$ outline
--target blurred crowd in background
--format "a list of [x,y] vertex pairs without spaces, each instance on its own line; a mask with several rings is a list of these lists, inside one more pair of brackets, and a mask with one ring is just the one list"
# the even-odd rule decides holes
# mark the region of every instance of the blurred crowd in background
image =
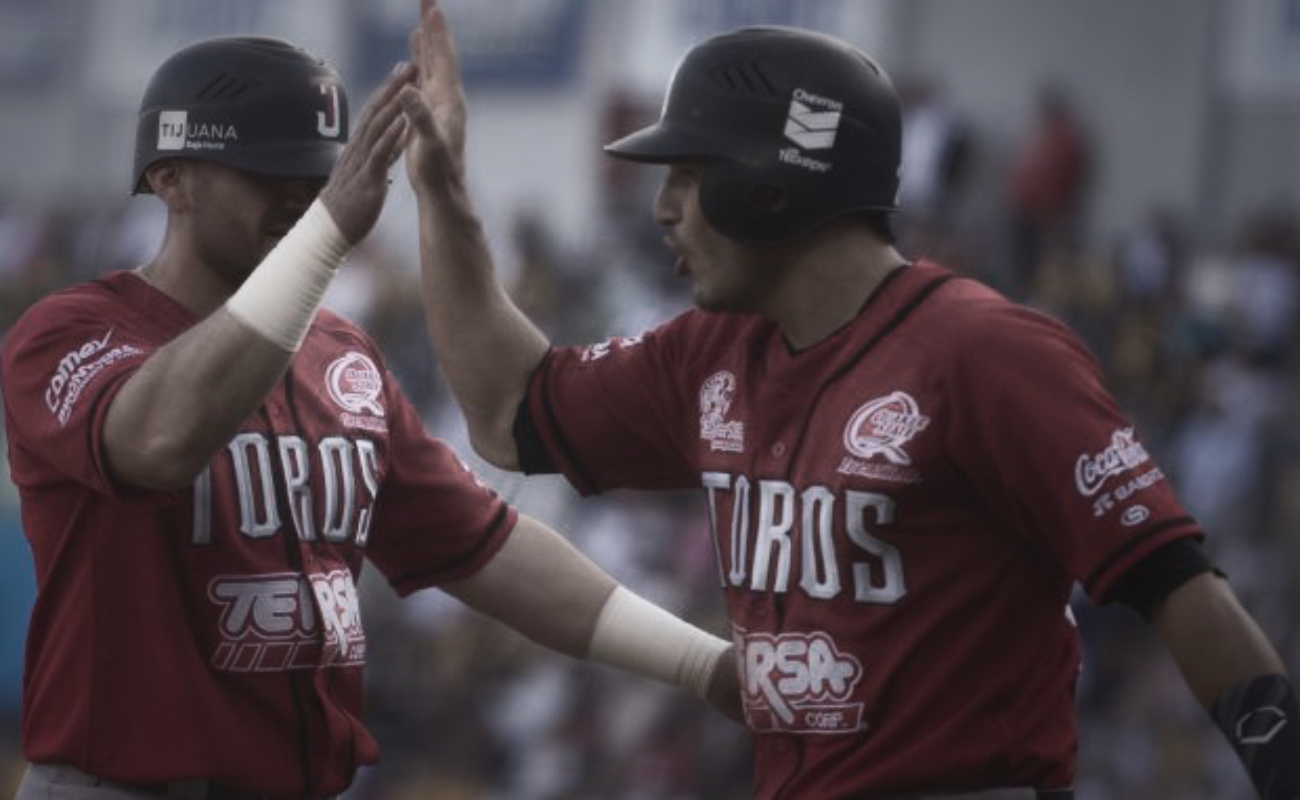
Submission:
[[[1100,155],[1066,94],[1046,86],[996,182],[971,181],[992,143],[944,102],[941,86],[899,83],[907,110],[903,211],[896,220],[901,249],[910,257],[938,259],[1064,321],[1082,335],[1185,503],[1211,533],[1208,548],[1294,669],[1300,669],[1300,633],[1288,617],[1300,603],[1300,509],[1300,337],[1300,222],[1293,207],[1273,204],[1231,221],[1231,241],[1203,241],[1195,220],[1155,206],[1114,241],[1090,241],[1083,233]],[[737,800],[750,796],[751,749],[746,732],[682,693],[547,653],[431,590],[401,602],[371,574],[363,577],[363,614],[370,639],[368,720],[385,754],[346,796],[355,800],[687,800]],[[474,458],[426,342],[416,269],[386,231],[361,245],[339,276],[326,302],[361,323],[378,339],[393,372],[419,406],[431,430],[450,441],[504,496],[562,528],[601,565],[642,594],[722,635],[726,626],[701,497],[627,494],[581,500],[558,479],[521,477],[492,470]],[[1190,698],[1153,633],[1129,610],[1097,607],[1081,595],[1075,604],[1087,655],[1080,685],[1081,747],[1078,794],[1081,799],[1175,797],[1181,800],[1230,800],[1253,797],[1239,764],[1207,716]],[[558,245],[543,216],[522,207],[498,252],[520,304],[560,343],[638,332],[689,304],[649,217],[647,186],[630,179],[607,204],[602,236],[578,252]],[[54,289],[116,269],[130,269],[148,258],[161,232],[149,198],[36,208],[0,197],[0,336],[34,299]],[[7,573],[0,617],[11,666],[22,636],[27,551],[16,524],[0,530]],[[20,771],[15,673],[0,709],[0,793]],[[1,480],[6,518],[15,519],[13,488]]]

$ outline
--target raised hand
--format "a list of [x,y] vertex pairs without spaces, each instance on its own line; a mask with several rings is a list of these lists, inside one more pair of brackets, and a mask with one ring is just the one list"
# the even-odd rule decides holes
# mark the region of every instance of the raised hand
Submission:
[[411,85],[416,76],[416,67],[403,63],[396,66],[367,102],[360,120],[342,151],[320,196],[337,226],[351,244],[356,244],[368,234],[378,218],[386,198],[390,169],[401,154],[406,140],[407,122],[399,96],[403,88]]
[[406,151],[406,166],[408,177],[415,189],[434,187],[447,181],[463,179],[466,126],[466,105],[454,43],[447,21],[436,0],[421,0],[420,24],[410,37],[411,56],[418,73],[418,88],[407,88],[402,91],[403,108],[414,134],[409,136]]

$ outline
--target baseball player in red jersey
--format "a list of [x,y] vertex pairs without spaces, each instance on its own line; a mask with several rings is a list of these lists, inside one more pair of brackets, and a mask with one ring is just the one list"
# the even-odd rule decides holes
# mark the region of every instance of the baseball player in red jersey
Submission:
[[156,256],[145,265],[56,293],[31,307],[6,336],[2,362],[10,461],[35,562],[38,590],[27,646],[22,738],[30,766],[19,798],[322,798],[340,794],[379,750],[360,720],[366,641],[357,594],[358,574],[368,559],[401,595],[435,585],[552,648],[681,684],[740,714],[730,645],[674,618],[623,589],[547,527],[517,512],[473,478],[445,444],[429,436],[365,332],[316,306],[340,262],[376,221],[407,132],[398,93],[414,79],[413,67],[401,64],[377,91],[350,142],[344,91],[333,69],[287,41],[235,36],[199,42],[170,58],[156,73],[141,105],[134,190],[155,194],[168,210],[167,234]]
[[741,668],[745,711],[756,745],[756,794],[761,798],[1073,797],[1077,743],[1073,701],[1082,652],[1067,602],[1076,582],[1097,602],[1122,602],[1145,614],[1178,663],[1189,687],[1225,732],[1264,799],[1300,798],[1300,738],[1295,697],[1275,650],[1201,551],[1201,531],[1102,382],[1097,366],[1076,337],[1061,325],[935,263],[906,260],[891,244],[900,147],[899,109],[889,78],[869,57],[831,36],[790,28],[749,28],[708,39],[688,52],[675,70],[659,121],[606,147],[614,156],[669,165],[653,209],[697,306],[639,337],[580,347],[553,347],[511,303],[497,279],[464,186],[465,113],[450,34],[435,3],[425,0],[415,51],[425,109],[415,109],[406,165],[420,202],[425,296],[431,337],[481,453],[498,465],[534,472],[561,471],[582,492],[703,487]]

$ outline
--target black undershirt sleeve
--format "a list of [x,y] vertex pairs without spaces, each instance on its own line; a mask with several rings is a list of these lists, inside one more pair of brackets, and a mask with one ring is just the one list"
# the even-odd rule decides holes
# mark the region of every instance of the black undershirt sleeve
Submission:
[[518,406],[513,425],[513,432],[521,470],[526,474],[553,474],[560,471],[547,451],[533,420],[527,397]]
[[1176,589],[1191,579],[1206,572],[1215,571],[1198,540],[1183,538],[1160,547],[1128,569],[1117,581],[1109,596],[1109,600],[1121,603],[1134,609],[1149,622],[1153,611]]

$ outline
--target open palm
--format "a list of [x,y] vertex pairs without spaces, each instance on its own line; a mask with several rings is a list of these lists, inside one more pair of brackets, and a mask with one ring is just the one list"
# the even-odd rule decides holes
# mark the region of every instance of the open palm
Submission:
[[436,0],[421,0],[420,24],[410,37],[411,58],[418,71],[418,88],[408,87],[403,96],[404,109],[414,135],[409,137],[406,150],[406,167],[409,180],[418,188],[420,184],[430,186],[463,176],[466,117],[466,106],[454,44],[447,21]]

